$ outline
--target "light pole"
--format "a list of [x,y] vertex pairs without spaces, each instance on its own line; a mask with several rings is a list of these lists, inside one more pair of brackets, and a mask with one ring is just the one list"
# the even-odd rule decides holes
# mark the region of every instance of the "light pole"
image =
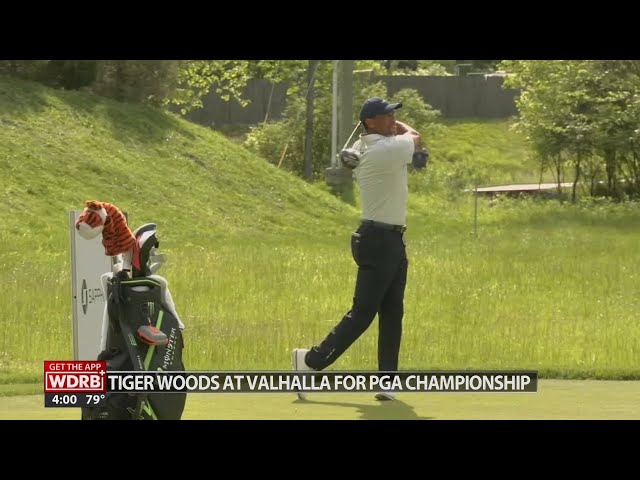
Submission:
[[330,165],[325,171],[325,179],[327,184],[341,191],[352,184],[352,171],[341,164],[337,157],[338,149],[348,138],[352,128],[352,105],[353,61],[349,60],[332,60],[333,72],[332,99],[332,114],[331,157]]

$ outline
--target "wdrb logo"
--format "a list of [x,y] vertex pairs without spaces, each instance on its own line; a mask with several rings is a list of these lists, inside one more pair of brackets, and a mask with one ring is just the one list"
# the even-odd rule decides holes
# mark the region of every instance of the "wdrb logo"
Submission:
[[55,361],[47,361],[45,364],[45,393],[102,393],[106,392],[106,367],[105,362],[89,361],[71,361],[65,362]]

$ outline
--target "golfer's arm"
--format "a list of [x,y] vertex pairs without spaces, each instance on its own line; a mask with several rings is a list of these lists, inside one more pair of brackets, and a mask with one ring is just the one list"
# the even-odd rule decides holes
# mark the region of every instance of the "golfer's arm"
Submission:
[[408,125],[402,122],[396,120],[396,131],[398,135],[406,135],[411,137],[414,143],[414,147],[415,151],[419,150],[421,143],[421,137],[419,133],[414,129]]

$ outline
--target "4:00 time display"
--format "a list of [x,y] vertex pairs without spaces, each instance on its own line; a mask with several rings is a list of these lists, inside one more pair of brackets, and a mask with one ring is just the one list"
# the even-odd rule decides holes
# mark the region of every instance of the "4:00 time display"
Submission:
[[78,394],[56,393],[45,393],[45,407],[102,407],[106,401],[106,394]]
[[74,394],[54,394],[51,399],[51,403],[58,405],[63,405],[74,406],[78,404],[78,395]]

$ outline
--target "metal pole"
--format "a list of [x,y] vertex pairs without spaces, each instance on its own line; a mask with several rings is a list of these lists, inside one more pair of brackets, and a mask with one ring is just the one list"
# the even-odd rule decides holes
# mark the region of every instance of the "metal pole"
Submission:
[[338,100],[337,111],[338,116],[337,135],[337,147],[346,143],[353,124],[353,111],[352,113],[353,95],[353,60],[340,60],[338,71],[338,79],[337,96]]
[[338,61],[333,59],[333,73],[332,96],[332,121],[331,154],[331,166],[338,167],[337,160],[337,96],[338,74]]
[[477,218],[478,204],[477,183],[474,188],[474,237],[477,237]]

